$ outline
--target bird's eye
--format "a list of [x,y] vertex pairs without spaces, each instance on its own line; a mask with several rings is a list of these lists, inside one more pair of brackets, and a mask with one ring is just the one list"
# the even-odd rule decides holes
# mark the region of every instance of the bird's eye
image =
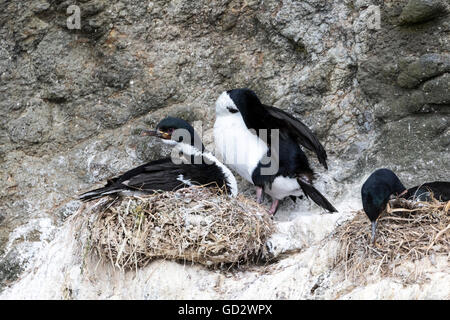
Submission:
[[227,107],[227,110],[232,113],[237,113],[238,111],[238,110],[231,107]]

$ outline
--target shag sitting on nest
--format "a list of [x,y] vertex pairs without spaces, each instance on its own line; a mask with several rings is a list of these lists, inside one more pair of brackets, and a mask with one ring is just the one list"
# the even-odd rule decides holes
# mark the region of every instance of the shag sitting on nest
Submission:
[[234,176],[231,171],[214,157],[210,152],[206,151],[203,144],[191,125],[182,119],[171,117],[167,117],[158,124],[155,131],[145,130],[140,134],[159,137],[166,143],[173,145],[181,153],[181,157],[174,162],[172,158],[166,158],[150,162],[128,171],[117,177],[110,179],[104,187],[87,192],[78,197],[83,201],[88,201],[109,195],[124,194],[122,195],[149,193],[156,191],[173,191],[190,186],[197,185],[208,187],[225,187],[228,193],[234,196],[237,194],[237,184]]
[[385,209],[391,195],[401,196],[407,191],[406,189],[394,172],[388,169],[378,169],[372,173],[363,185],[361,190],[362,202],[364,210],[372,224],[372,242],[374,245],[375,241],[377,223],[377,219],[379,216]]

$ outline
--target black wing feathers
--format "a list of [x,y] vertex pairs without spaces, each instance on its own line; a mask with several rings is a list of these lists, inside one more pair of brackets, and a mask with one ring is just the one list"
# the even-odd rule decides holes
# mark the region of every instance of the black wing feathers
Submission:
[[409,188],[406,194],[402,196],[402,197],[407,199],[421,195],[423,193],[432,192],[434,197],[437,199],[445,202],[450,200],[450,182],[442,181],[436,181],[432,182],[424,183],[421,185]]
[[147,192],[156,191],[172,191],[192,185],[218,186],[221,187],[226,184],[226,180],[220,168],[213,164],[174,164],[169,157],[165,159],[157,160],[140,166],[133,169],[116,178],[110,179],[105,187],[90,191],[85,193],[80,196],[80,200],[87,201],[101,197],[107,194],[111,194],[129,190],[139,190]]
[[319,161],[326,169],[328,169],[326,161],[327,159],[327,155],[325,150],[323,146],[311,130],[303,123],[300,120],[296,119],[284,111],[280,109],[271,106],[263,105],[263,106],[267,111],[269,115],[278,121],[271,121],[277,124],[279,128],[282,133],[288,135],[300,144],[309,150],[316,153]]
[[[303,123],[300,120],[296,119],[284,111],[275,107],[262,104],[254,103],[249,106],[245,109],[241,109],[241,113],[247,128],[255,130],[257,135],[259,136],[258,130],[263,129],[279,129],[281,139],[292,139],[309,150],[316,153],[319,161],[326,169],[328,169],[326,161],[327,159],[327,155],[323,146],[311,130]],[[271,142],[270,131],[267,134],[267,143],[270,148]],[[254,115],[259,115],[257,116],[250,116],[250,112]]]

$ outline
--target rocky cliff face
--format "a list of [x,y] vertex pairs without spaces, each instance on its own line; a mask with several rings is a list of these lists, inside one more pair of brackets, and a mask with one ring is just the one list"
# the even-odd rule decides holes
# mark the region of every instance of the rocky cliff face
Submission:
[[[388,167],[396,171],[407,187],[428,180],[448,180],[450,164],[449,106],[450,48],[449,2],[444,0],[366,1],[319,1],[226,0],[118,1],[93,0],[89,1],[35,0],[28,2],[0,0],[0,224],[0,288],[14,280],[63,223],[80,205],[75,196],[108,178],[144,162],[161,157],[168,150],[154,141],[135,135],[135,129],[153,126],[167,114],[181,117],[189,121],[202,120],[206,143],[213,143],[208,132],[214,121],[214,101],[223,90],[239,87],[253,88],[264,103],[277,106],[300,118],[316,133],[328,152],[330,170],[326,172],[313,159],[318,175],[318,187],[338,204],[348,198],[359,199],[361,180],[376,167]],[[80,11],[79,29],[73,27],[74,11],[67,8],[74,3]],[[242,182],[241,188],[244,192],[248,186]]]

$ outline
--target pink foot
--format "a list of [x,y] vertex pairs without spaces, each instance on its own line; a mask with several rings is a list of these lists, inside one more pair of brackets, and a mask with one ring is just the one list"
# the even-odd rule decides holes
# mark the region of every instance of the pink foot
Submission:
[[277,211],[279,203],[279,200],[275,199],[273,199],[273,201],[270,210],[269,208],[269,213],[270,215],[274,215]]
[[261,204],[263,199],[263,189],[260,187],[256,187],[256,190],[257,200],[256,200],[258,204]]

